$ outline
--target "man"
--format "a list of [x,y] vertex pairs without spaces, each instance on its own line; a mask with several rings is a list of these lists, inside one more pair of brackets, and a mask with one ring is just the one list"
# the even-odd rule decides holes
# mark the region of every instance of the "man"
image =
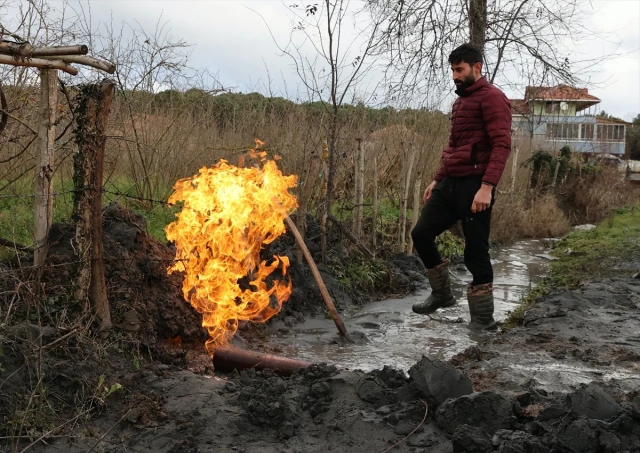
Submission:
[[456,302],[451,287],[447,262],[442,260],[435,243],[435,238],[460,219],[465,237],[464,263],[474,277],[467,289],[467,294],[471,318],[470,329],[495,329],[493,293],[493,271],[489,254],[490,221],[495,192],[510,152],[511,144],[511,110],[508,98],[481,75],[482,63],[482,53],[478,48],[466,43],[453,51],[449,58],[458,97],[452,107],[450,136],[448,146],[442,151],[442,164],[433,181],[426,189],[423,197],[425,204],[418,222],[412,232],[415,247],[425,267],[432,291],[428,299],[413,306],[413,311],[422,314],[429,314],[440,308],[453,306]]

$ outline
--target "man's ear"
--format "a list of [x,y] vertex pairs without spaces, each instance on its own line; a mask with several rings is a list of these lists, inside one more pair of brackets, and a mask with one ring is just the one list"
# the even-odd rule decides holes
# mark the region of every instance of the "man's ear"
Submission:
[[482,66],[482,62],[478,62],[473,65],[474,73],[474,75],[477,74],[478,78],[481,74]]

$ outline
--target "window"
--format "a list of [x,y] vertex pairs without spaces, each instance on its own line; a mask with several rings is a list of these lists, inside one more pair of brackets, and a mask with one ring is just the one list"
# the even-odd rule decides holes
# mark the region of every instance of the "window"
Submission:
[[547,134],[550,139],[560,139],[569,140],[578,139],[581,125],[573,123],[554,123],[552,124],[547,124]]
[[601,124],[597,126],[597,134],[596,139],[600,141],[625,141],[625,130],[624,125]]
[[580,132],[580,136],[581,140],[588,141],[592,141],[594,136],[594,124],[581,124],[580,127],[581,131]]
[[545,112],[548,113],[555,113],[559,112],[560,108],[560,103],[558,102],[546,102],[545,107]]

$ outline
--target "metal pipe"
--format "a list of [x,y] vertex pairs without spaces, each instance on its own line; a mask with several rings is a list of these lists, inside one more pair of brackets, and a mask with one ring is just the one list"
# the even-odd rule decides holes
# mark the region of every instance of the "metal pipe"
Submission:
[[213,356],[213,365],[216,370],[230,372],[234,370],[241,370],[253,368],[259,371],[266,369],[270,369],[280,376],[290,376],[295,370],[306,368],[312,364],[309,362],[301,361],[253,351],[249,351],[229,346],[223,346],[216,349]]

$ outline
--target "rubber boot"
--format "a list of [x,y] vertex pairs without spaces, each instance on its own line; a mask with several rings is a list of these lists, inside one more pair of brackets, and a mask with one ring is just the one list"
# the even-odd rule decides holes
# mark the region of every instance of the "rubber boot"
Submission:
[[445,260],[443,263],[431,269],[426,269],[426,274],[432,290],[430,296],[424,301],[413,305],[412,309],[415,313],[424,314],[432,313],[441,308],[450,307],[456,304],[455,298],[452,292],[448,266],[449,262]]
[[467,295],[471,320],[469,328],[473,330],[486,330],[495,329],[497,325],[493,317],[494,308],[493,287],[492,283],[478,285],[473,285],[469,284],[467,290]]

